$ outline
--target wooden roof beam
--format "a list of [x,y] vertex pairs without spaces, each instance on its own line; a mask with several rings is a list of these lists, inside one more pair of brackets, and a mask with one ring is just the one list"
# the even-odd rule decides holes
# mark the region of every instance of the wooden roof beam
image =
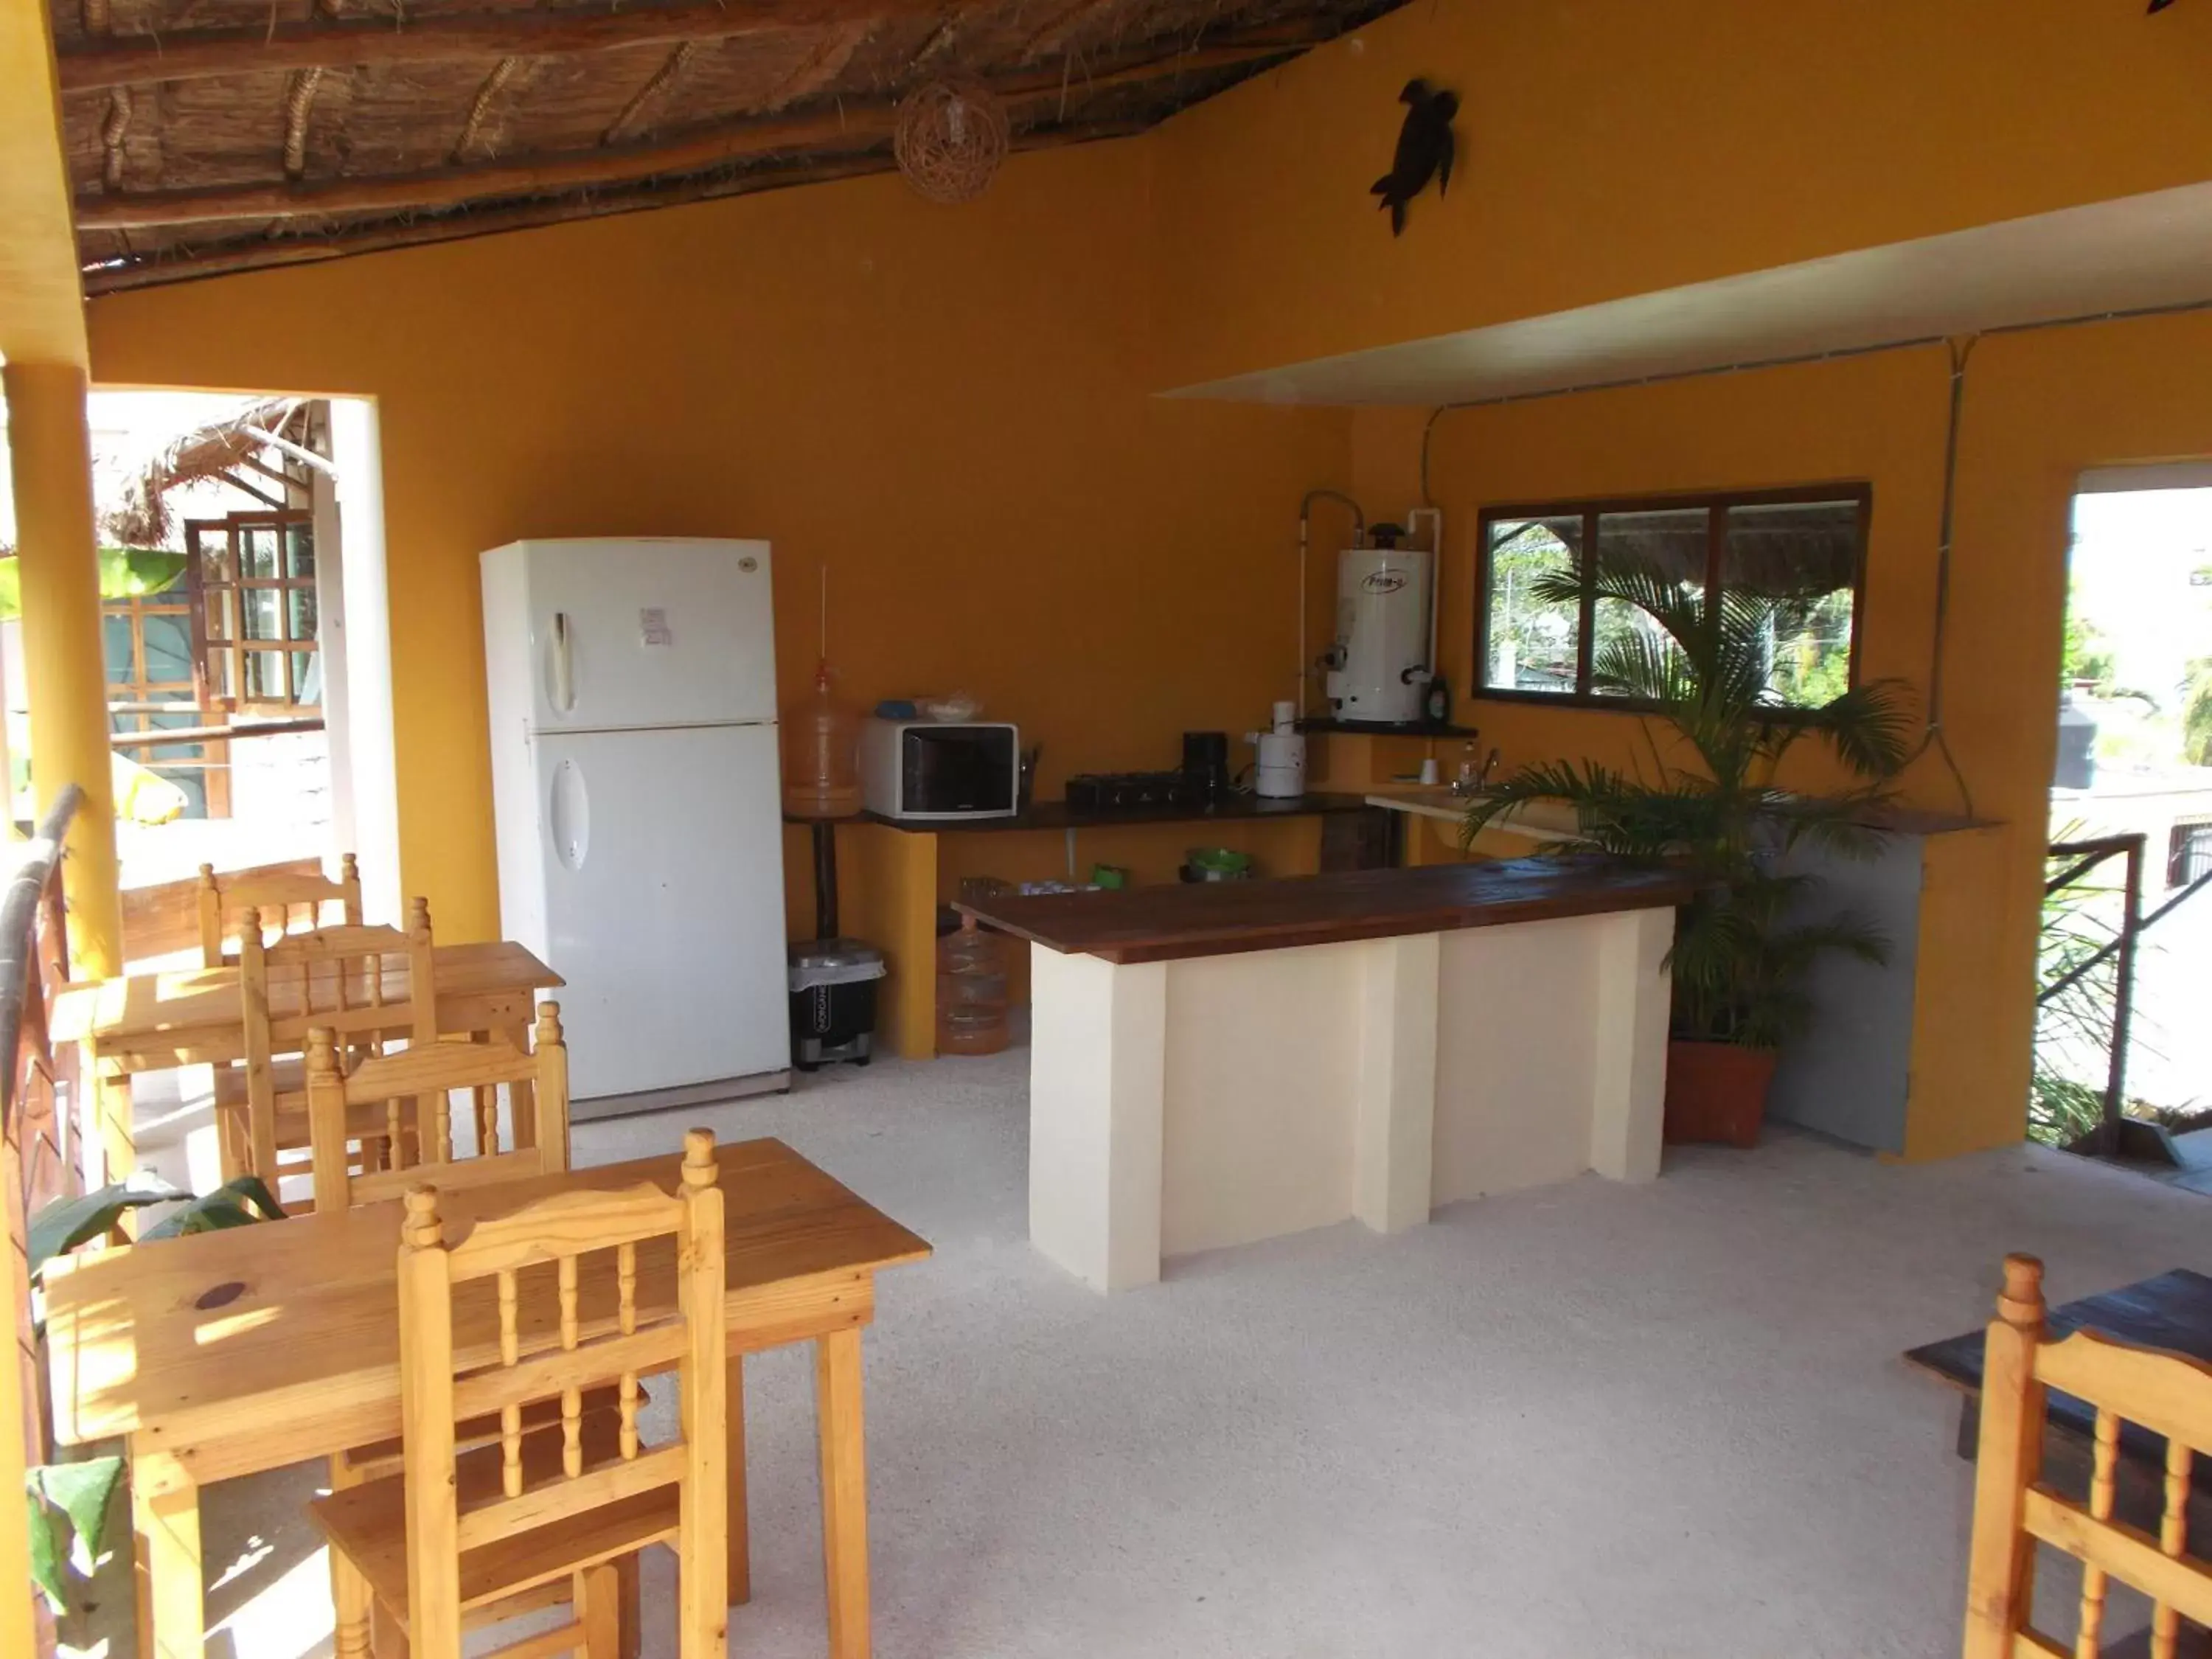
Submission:
[[[100,265],[85,271],[84,288],[88,296],[258,269],[316,263],[361,254],[727,198],[890,171],[896,164],[879,150],[729,176],[714,175],[674,186],[614,197],[575,197],[476,213],[460,213],[311,237],[270,239],[254,236],[179,253],[155,253],[133,261]],[[1018,153],[1133,136],[1151,125],[1144,120],[1072,125],[1015,135],[1010,148]]]
[[607,10],[518,11],[428,16],[397,24],[386,15],[356,20],[283,21],[270,25],[113,38],[58,53],[58,83],[64,93],[156,82],[314,69],[549,55],[736,36],[775,30],[836,27],[854,22],[937,15],[942,0],[746,0],[743,5],[726,5],[716,0],[687,0],[676,3]]
[[[728,162],[793,152],[838,153],[887,141],[896,123],[896,103],[889,100],[722,125],[666,143],[604,147],[520,161],[407,174],[298,183],[185,189],[82,198],[75,216],[79,231],[441,210],[490,198],[544,195],[692,172]],[[1071,100],[1114,87],[1247,64],[1301,51],[1321,37],[1310,30],[1302,41],[1278,30],[1071,79],[1058,68],[1000,78],[991,88],[1010,102],[1058,95]]]

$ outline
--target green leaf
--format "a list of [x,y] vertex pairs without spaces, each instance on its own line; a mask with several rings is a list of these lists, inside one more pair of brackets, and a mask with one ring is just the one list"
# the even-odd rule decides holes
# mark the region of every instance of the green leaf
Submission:
[[153,1241],[287,1218],[281,1206],[260,1178],[248,1174],[181,1206],[142,1233],[142,1241]]
[[31,1577],[58,1614],[66,1610],[66,1589],[60,1573],[60,1552],[54,1514],[44,1504],[36,1491],[27,1484],[26,1500],[27,1505]]
[[66,1518],[73,1535],[69,1564],[81,1577],[89,1577],[106,1550],[106,1523],[125,1467],[123,1457],[110,1455],[76,1462],[39,1466],[27,1471],[25,1480],[29,1525],[32,1576],[58,1613],[66,1607],[67,1592],[62,1572],[62,1550],[56,1522],[58,1515]]
[[56,1200],[41,1207],[28,1225],[27,1243],[29,1273],[35,1278],[46,1261],[110,1231],[126,1210],[191,1197],[189,1194],[143,1171],[126,1182],[113,1184],[80,1196]]
[[74,1462],[41,1466],[31,1474],[40,1481],[45,1500],[67,1516],[76,1539],[72,1564],[81,1574],[89,1574],[100,1555],[105,1553],[105,1532],[112,1498],[125,1466],[120,1455],[107,1455]]

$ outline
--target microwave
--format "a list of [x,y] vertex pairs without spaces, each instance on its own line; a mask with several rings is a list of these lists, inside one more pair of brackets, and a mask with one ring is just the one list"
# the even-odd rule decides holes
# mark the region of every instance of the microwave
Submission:
[[927,822],[1015,816],[1018,807],[1019,766],[1018,729],[1012,723],[890,720],[872,717],[864,723],[860,744],[860,774],[864,805],[872,812],[896,821]]

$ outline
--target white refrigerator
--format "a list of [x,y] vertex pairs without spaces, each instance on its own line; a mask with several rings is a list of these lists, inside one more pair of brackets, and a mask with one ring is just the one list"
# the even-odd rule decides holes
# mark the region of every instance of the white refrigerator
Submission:
[[528,540],[480,556],[502,932],[544,959],[567,982],[557,996],[570,1051],[572,1096],[605,1114],[733,1095],[786,1083],[789,1062],[778,755],[769,546],[760,541],[642,538]]

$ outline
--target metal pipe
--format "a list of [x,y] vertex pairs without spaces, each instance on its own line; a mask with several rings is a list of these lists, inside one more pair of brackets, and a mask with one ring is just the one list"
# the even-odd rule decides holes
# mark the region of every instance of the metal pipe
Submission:
[[19,848],[22,855],[0,901],[0,1127],[4,1127],[21,1103],[15,1097],[18,1081],[17,1053],[25,1011],[24,1001],[37,962],[36,931],[41,900],[60,856],[68,829],[86,796],[76,783],[68,783],[58,793],[53,805],[38,826],[33,839]]
[[1348,507],[1355,517],[1355,543],[1364,537],[1366,523],[1363,509],[1353,497],[1344,492],[1324,487],[1309,490],[1302,499],[1299,515],[1297,617],[1298,665],[1296,682],[1299,717],[1303,720],[1308,714],[1308,688],[1310,665],[1308,633],[1310,526],[1312,504],[1317,500],[1330,499]]
[[274,447],[303,464],[336,477],[338,470],[329,459],[275,434],[251,425],[241,423],[237,429],[244,434]]
[[2128,1053],[2130,1037],[2136,953],[2139,931],[2145,838],[2132,836],[2125,854],[2126,866],[2123,920],[2118,944],[2116,999],[2107,1085],[2100,1133],[2101,1151],[2108,1156],[2118,1152],[2124,1106]]

